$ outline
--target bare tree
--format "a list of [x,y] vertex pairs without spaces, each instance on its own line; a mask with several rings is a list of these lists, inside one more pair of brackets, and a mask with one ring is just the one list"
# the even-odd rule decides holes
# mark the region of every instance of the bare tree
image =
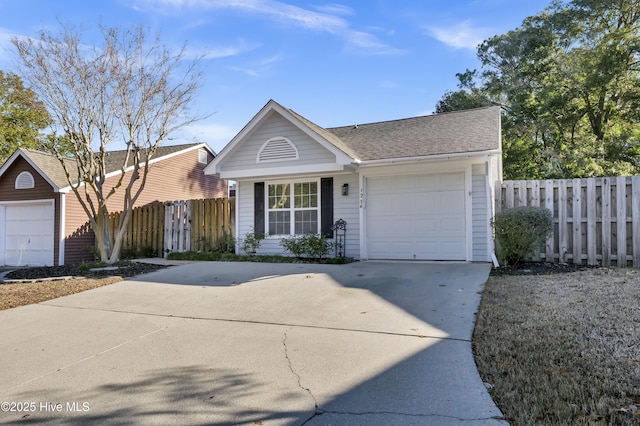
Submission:
[[[96,237],[96,241],[102,262],[113,263],[119,259],[123,236],[131,216],[132,208],[144,188],[149,168],[149,162],[159,146],[172,132],[199,119],[189,114],[189,106],[200,84],[201,73],[196,69],[196,61],[186,61],[184,47],[176,53],[161,45],[157,37],[151,41],[143,27],[125,30],[101,27],[101,43],[98,47],[81,43],[81,33],[63,25],[59,34],[41,30],[37,39],[13,38],[12,42],[17,49],[20,73],[46,106],[53,120],[51,148],[64,168],[68,181],[87,215]],[[107,164],[107,150],[114,143],[126,146],[126,155],[118,166],[121,172],[116,185],[106,185]],[[114,194],[124,191],[122,213],[115,230],[111,229],[107,204]]]

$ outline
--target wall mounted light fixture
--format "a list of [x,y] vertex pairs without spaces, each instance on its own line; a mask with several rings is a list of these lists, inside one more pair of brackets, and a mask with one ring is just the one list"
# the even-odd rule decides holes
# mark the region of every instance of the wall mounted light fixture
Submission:
[[350,184],[346,183],[342,185],[341,190],[341,195],[343,196],[347,196],[349,192],[349,185]]

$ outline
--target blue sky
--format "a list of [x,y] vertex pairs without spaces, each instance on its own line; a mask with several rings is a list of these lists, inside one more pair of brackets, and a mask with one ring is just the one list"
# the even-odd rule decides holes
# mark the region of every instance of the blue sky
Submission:
[[218,153],[269,99],[273,99],[325,127],[389,120],[433,113],[436,103],[445,91],[456,89],[456,73],[479,66],[474,47],[485,38],[517,28],[525,17],[539,13],[551,0],[310,0],[306,1],[246,0],[0,0],[0,70],[11,71],[16,60],[9,39],[13,36],[35,36],[41,28],[58,30],[61,22],[94,31],[97,25],[127,27],[141,24],[160,37],[162,44],[179,47],[186,42],[190,53],[205,56],[200,65],[204,73],[203,86],[194,104],[194,112],[211,116],[176,135],[182,142],[205,141]]

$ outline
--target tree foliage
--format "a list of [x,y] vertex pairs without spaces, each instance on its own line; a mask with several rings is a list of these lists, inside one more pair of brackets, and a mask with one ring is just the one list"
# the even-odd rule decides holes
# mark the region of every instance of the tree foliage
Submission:
[[482,72],[473,83],[465,88],[466,94],[480,93],[503,107],[503,143],[505,176],[511,179],[553,178],[635,174],[640,171],[640,29],[640,0],[575,0],[568,2],[556,1],[539,14],[525,19],[518,29],[484,40],[477,52],[482,65]]
[[49,124],[49,118],[46,108],[33,91],[24,87],[22,80],[17,74],[0,72],[0,165],[18,148],[37,148],[39,144],[40,132]]
[[[144,28],[121,30],[113,28],[101,28],[101,46],[92,46],[82,42],[82,34],[68,27],[63,27],[59,34],[43,30],[37,39],[13,38],[12,42],[17,49],[21,74],[45,105],[52,119],[52,134],[48,146],[57,156],[65,170],[69,183],[86,213],[96,236],[96,242],[102,261],[112,263],[118,260],[123,236],[131,216],[132,209],[145,186],[149,164],[159,145],[175,130],[196,120],[188,112],[188,107],[199,85],[200,74],[193,63],[185,64],[185,49],[173,53],[159,43],[158,38],[150,40]],[[112,171],[107,160],[109,150],[115,142],[126,149],[126,154],[118,167],[121,173],[115,185],[107,183],[106,174]],[[117,193],[123,201],[119,209],[122,213],[113,233],[109,219],[109,202]]]

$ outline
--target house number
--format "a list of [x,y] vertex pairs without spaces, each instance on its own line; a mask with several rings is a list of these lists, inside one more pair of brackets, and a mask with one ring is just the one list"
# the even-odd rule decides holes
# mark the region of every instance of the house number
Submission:
[[359,195],[359,200],[361,210],[363,208],[364,200],[364,192],[363,188],[360,188]]

